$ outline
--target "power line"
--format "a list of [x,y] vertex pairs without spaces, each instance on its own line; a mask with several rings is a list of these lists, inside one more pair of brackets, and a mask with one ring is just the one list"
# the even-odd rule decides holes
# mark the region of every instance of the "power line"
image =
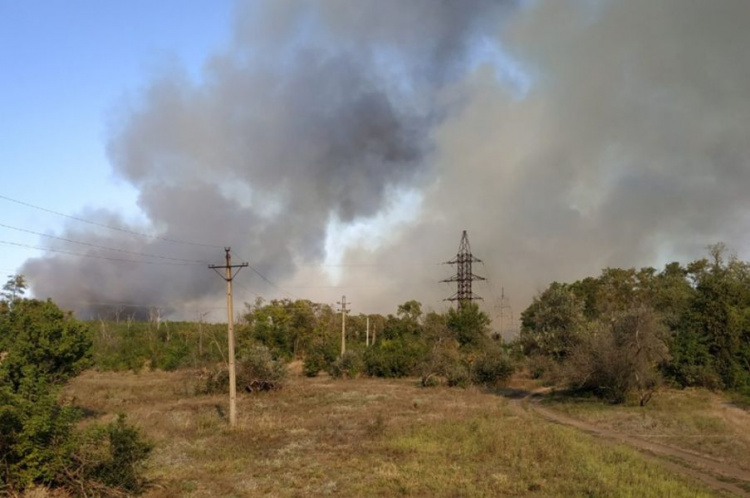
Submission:
[[[345,268],[350,267],[391,267],[394,265],[387,263],[342,263],[340,264],[327,264],[305,265],[296,265],[297,267],[304,268],[323,268],[334,267],[332,268],[343,267]],[[415,264],[411,264],[408,266],[439,266],[444,263],[417,263]]]
[[48,238],[86,246],[101,249],[122,253],[168,260],[201,264],[207,264],[207,261],[193,260],[158,255],[109,247],[62,237],[56,236],[22,228],[15,227],[0,223],[0,227],[36,235]]
[[[247,266],[256,274],[267,283],[278,290],[286,294],[291,297],[299,299],[299,297],[287,291],[283,288],[273,282],[269,279],[253,266],[248,264]],[[241,259],[246,259],[241,257],[238,253],[238,257]]]
[[131,230],[116,226],[100,223],[74,216],[50,209],[39,206],[0,194],[0,199],[49,213],[76,221],[99,227],[146,238],[160,240],[168,242],[182,244],[214,248],[220,248],[221,246],[170,238],[161,237]]
[[262,298],[262,296],[258,294],[251,290],[250,289],[250,288],[239,282],[235,282],[236,285],[241,288],[247,293],[254,295],[257,298]]
[[21,247],[43,251],[59,253],[69,255],[112,261],[140,264],[162,265],[175,266],[195,266],[203,263],[154,262],[156,261],[140,261],[94,255],[62,250],[35,246],[8,241],[0,240],[0,244]]
[[[143,304],[120,302],[85,301],[62,299],[55,299],[55,303],[62,303],[79,305],[98,306],[119,306],[135,308],[177,308],[185,304],[148,304],[150,305]],[[203,306],[202,309],[221,310],[226,310],[226,307],[217,307],[219,306],[207,307]]]

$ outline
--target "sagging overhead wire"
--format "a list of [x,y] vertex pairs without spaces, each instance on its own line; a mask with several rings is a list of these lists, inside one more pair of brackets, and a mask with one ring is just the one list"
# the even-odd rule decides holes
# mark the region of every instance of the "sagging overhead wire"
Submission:
[[[111,307],[115,306],[131,308],[158,309],[176,308],[182,305],[170,304],[141,304],[125,302],[92,301],[80,300],[73,300],[62,298],[64,299],[57,299],[55,302],[59,304],[95,306],[104,306]],[[226,307],[216,306],[209,306],[211,307],[202,306],[201,309],[210,310],[226,310]]]
[[[264,275],[258,270],[254,267],[248,263],[248,267],[257,275],[267,283],[278,290],[286,294],[290,297],[294,298],[299,299],[299,296],[294,295],[278,285],[273,282]],[[243,259],[238,253],[238,257],[242,260],[247,261],[244,257]]]
[[175,261],[200,264],[207,264],[207,261],[185,259],[165,256],[122,249],[99,245],[67,238],[52,235],[12,226],[0,223],[0,227],[30,234],[80,245],[121,253]]
[[174,243],[181,244],[214,248],[221,248],[222,246],[171,238],[162,237],[144,233],[112,225],[96,222],[75,216],[70,215],[54,210],[46,208],[0,194],[0,199],[42,211],[83,223],[124,233],[145,238],[164,241]]
[[145,261],[124,259],[81,253],[30,245],[8,241],[0,240],[0,244],[28,248],[48,252],[52,252],[76,256],[81,257],[85,257],[103,260],[138,264],[164,265],[169,266],[192,266],[201,265],[204,263],[188,262],[183,263],[177,262]]

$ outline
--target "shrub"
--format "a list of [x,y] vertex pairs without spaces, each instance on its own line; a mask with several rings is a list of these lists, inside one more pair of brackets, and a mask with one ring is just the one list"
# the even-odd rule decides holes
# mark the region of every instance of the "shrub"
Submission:
[[478,384],[489,386],[493,386],[508,379],[514,373],[514,366],[508,355],[501,348],[492,348],[479,356],[472,364],[472,381]]
[[274,358],[269,348],[265,346],[258,345],[256,346],[251,346],[241,357],[238,362],[237,375],[237,380],[239,385],[249,385],[255,382],[263,382],[271,384],[277,387],[281,387],[287,376],[287,372],[286,363],[281,359]]
[[59,476],[63,474],[71,449],[75,445],[73,429],[79,415],[77,411],[69,407],[58,407],[55,396],[49,393],[37,395],[33,401],[18,394],[14,394],[7,388],[0,388],[0,481],[12,491],[20,491],[37,484],[60,487]]
[[460,387],[465,388],[470,385],[469,370],[466,366],[460,363],[455,363],[446,373],[446,380],[449,387]]
[[[14,495],[40,485],[52,488],[64,488],[73,493],[83,495],[91,494],[102,495],[113,494],[116,488],[134,494],[141,490],[140,466],[150,452],[150,445],[142,440],[136,431],[121,419],[114,425],[89,431],[108,435],[108,444],[101,438],[92,444],[89,435],[76,432],[75,426],[81,417],[80,411],[70,406],[61,406],[57,401],[58,387],[90,364],[91,344],[87,327],[49,301],[15,299],[12,306],[0,306],[0,419],[0,492]],[[108,479],[101,479],[96,470],[108,468]]]
[[343,353],[345,354],[331,364],[328,370],[329,375],[335,378],[347,377],[350,378],[356,378],[364,369],[364,363],[361,354],[355,351],[350,350]]
[[531,378],[541,380],[544,386],[553,386],[563,384],[568,380],[566,366],[567,360],[561,362],[552,357],[539,354],[533,354],[525,359],[524,364]]
[[364,357],[365,367],[368,375],[380,377],[403,377],[413,374],[424,359],[426,353],[424,344],[416,340],[401,339],[383,340],[365,351]]
[[[249,346],[236,362],[237,388],[241,389],[260,384],[273,389],[281,389],[288,373],[284,360],[274,358],[268,347],[260,345]],[[229,373],[224,365],[213,368],[207,372],[203,392],[210,393],[227,392],[229,387]]]
[[656,313],[645,307],[639,307],[620,313],[610,323],[602,324],[574,350],[567,367],[570,386],[575,389],[587,390],[614,403],[623,403],[629,394],[637,394],[640,405],[645,405],[650,399],[661,383],[659,366],[669,358],[666,340],[668,332]]
[[453,372],[459,369],[466,369],[461,363],[461,355],[458,348],[458,343],[454,340],[439,340],[433,344],[429,352],[419,366],[422,386],[426,387],[431,386],[438,385],[441,378],[447,381]]
[[167,371],[172,371],[184,365],[184,364],[189,358],[190,349],[186,343],[178,340],[174,340],[169,343],[161,360],[160,364],[151,366],[157,366]]
[[305,375],[309,377],[316,377],[321,370],[329,370],[331,366],[338,358],[338,346],[332,341],[326,341],[321,338],[313,344],[305,355],[303,367]]
[[15,392],[29,389],[35,386],[51,386],[64,384],[69,378],[77,375],[84,369],[91,365],[91,347],[90,332],[87,326],[81,322],[74,320],[70,313],[63,312],[51,301],[27,300],[16,300],[13,307],[6,308],[0,315],[0,352],[4,352],[4,358],[0,366],[0,380]]
[[142,475],[144,463],[153,449],[153,445],[145,440],[138,429],[126,423],[125,415],[118,415],[117,419],[104,426],[98,425],[90,428],[82,434],[79,448],[72,453],[65,477],[69,487],[84,495],[102,494],[102,488],[110,490],[114,489],[129,494],[139,494],[146,488],[146,482]]

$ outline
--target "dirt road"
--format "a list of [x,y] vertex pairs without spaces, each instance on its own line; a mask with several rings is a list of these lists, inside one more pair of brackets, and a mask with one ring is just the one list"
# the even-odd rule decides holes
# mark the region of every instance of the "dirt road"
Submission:
[[518,406],[528,410],[551,422],[572,427],[599,438],[628,445],[657,459],[664,467],[699,480],[714,490],[727,492],[739,496],[750,497],[750,472],[737,467],[728,462],[719,460],[713,457],[666,444],[649,441],[645,439],[599,427],[594,424],[569,417],[539,404],[544,396],[544,389],[531,392],[516,391],[506,395]]

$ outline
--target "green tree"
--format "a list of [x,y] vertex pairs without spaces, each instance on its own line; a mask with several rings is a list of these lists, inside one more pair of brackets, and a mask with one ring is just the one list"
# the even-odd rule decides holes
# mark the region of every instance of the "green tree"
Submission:
[[571,286],[564,284],[553,282],[547,289],[534,299],[532,303],[521,315],[522,327],[520,335],[520,340],[526,354],[538,354],[561,360],[569,355],[573,347],[580,343],[586,322],[584,315],[584,301],[578,297]]
[[[0,492],[16,494],[33,485],[38,484],[54,487],[67,487],[85,495],[95,487],[100,494],[104,485],[138,492],[128,484],[118,479],[102,482],[91,472],[104,461],[124,462],[119,453],[125,445],[131,448],[150,448],[132,428],[128,434],[121,434],[106,445],[103,437],[97,440],[93,457],[78,461],[75,456],[87,446],[75,427],[80,418],[80,411],[70,406],[60,406],[56,400],[59,386],[91,364],[91,344],[88,327],[60,309],[51,301],[28,300],[16,297],[13,305],[0,308]],[[142,461],[150,450],[144,449],[129,461],[133,464]]]
[[2,295],[4,301],[10,305],[11,305],[17,300],[22,298],[26,292],[27,286],[25,278],[23,275],[18,274],[14,275],[9,275],[8,280],[4,285]]
[[450,308],[445,319],[447,326],[453,333],[455,338],[462,347],[467,348],[479,347],[486,344],[489,339],[489,326],[491,321],[488,315],[480,310],[477,304],[473,302],[469,302],[457,309]]
[[315,341],[316,331],[320,331],[320,322],[329,317],[330,307],[326,305],[315,304],[308,300],[273,300],[267,303],[259,299],[244,316],[247,326],[240,333],[241,339],[259,342],[271,349],[274,354],[289,359],[301,356]]
[[572,388],[590,391],[615,403],[622,403],[630,393],[637,394],[641,407],[647,403],[661,383],[659,366],[669,358],[668,345],[668,330],[657,313],[645,306],[639,306],[634,308],[620,312],[610,319],[598,323],[596,329],[574,348],[566,365],[568,378]]
[[74,319],[70,313],[61,311],[52,301],[28,300],[17,300],[15,305],[0,314],[0,350],[5,355],[0,367],[0,380],[14,392],[23,391],[32,396],[36,386],[51,385],[60,385],[92,364],[90,331],[85,324]]
[[699,260],[689,266],[688,271],[695,284],[695,294],[690,305],[685,330],[675,338],[675,346],[680,352],[675,368],[684,380],[692,380],[685,373],[702,372],[704,377],[713,370],[720,380],[721,385],[728,389],[739,389],[750,385],[750,265],[731,256],[727,261],[725,256],[726,248],[719,244],[710,248],[711,260]]

